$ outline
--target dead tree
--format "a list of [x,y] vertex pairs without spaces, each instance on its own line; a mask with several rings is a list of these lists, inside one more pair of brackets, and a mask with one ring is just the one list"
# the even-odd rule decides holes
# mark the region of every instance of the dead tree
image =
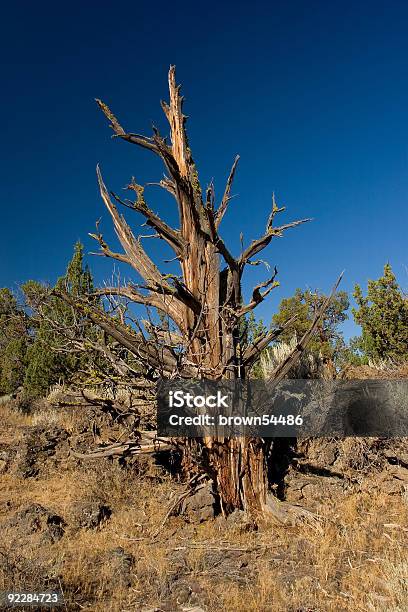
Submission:
[[[174,331],[157,328],[149,336],[142,330],[113,319],[82,303],[89,316],[119,343],[143,361],[147,371],[153,371],[166,378],[230,379],[245,378],[263,349],[280,335],[282,328],[269,331],[242,350],[240,335],[240,321],[263,301],[278,284],[276,268],[270,278],[254,287],[249,303],[243,303],[241,284],[245,266],[260,263],[254,259],[276,237],[281,237],[285,231],[310,220],[303,219],[276,226],[276,219],[285,209],[277,206],[274,197],[264,234],[253,241],[235,258],[220,235],[220,226],[230,202],[232,185],[239,158],[235,157],[221,201],[217,207],[213,183],[202,191],[186,133],[186,117],[183,113],[183,100],[172,65],[168,76],[170,100],[161,104],[170,127],[170,143],[154,127],[152,136],[148,137],[126,131],[106,104],[97,99],[98,105],[108,119],[116,137],[154,153],[162,160],[166,173],[158,185],[171,194],[178,208],[179,228],[170,227],[149,205],[145,198],[144,188],[133,179],[126,188],[135,195],[132,200],[122,198],[106,189],[99,167],[97,173],[101,196],[112,218],[123,252],[113,252],[100,233],[90,235],[99,242],[102,255],[130,265],[141,280],[140,284],[106,287],[98,291],[99,295],[116,295],[158,311],[174,324]],[[267,490],[266,466],[268,442],[258,438],[203,438],[183,442],[184,466],[192,472],[205,469],[211,476],[223,510],[228,513],[238,508],[250,511],[262,511],[266,508]],[[170,245],[180,266],[180,276],[161,273],[142,245],[142,237],[135,235],[116,205],[127,207],[140,214],[156,236]],[[327,306],[326,302],[317,314],[311,328],[299,342],[293,352],[271,375],[278,380],[282,379],[303,350]]]

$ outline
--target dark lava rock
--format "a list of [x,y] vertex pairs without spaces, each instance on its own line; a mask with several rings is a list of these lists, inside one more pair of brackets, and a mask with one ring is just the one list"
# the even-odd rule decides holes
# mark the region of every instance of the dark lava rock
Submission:
[[77,503],[73,509],[73,523],[75,527],[81,528],[94,529],[101,526],[104,522],[110,518],[112,511],[109,506],[99,501],[86,501]]
[[57,446],[66,440],[68,436],[68,432],[58,427],[45,428],[44,426],[35,426],[28,429],[20,443],[18,445],[13,468],[15,474],[22,478],[36,477],[45,467],[50,458],[53,458],[56,453]]
[[2,523],[1,528],[12,529],[17,537],[27,538],[34,534],[40,534],[42,543],[53,543],[61,539],[64,534],[64,528],[65,524],[63,518],[38,504],[33,503],[16,513],[13,517]]

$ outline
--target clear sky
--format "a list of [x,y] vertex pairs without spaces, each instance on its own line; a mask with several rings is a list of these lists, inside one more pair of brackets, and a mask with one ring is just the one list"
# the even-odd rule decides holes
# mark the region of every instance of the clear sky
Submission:
[[[96,249],[88,234],[101,216],[101,229],[108,240],[112,236],[111,225],[98,194],[95,176],[95,163],[100,163],[108,188],[119,191],[134,174],[139,184],[159,180],[163,171],[157,159],[127,143],[111,140],[108,125],[93,101],[98,96],[108,103],[128,130],[150,135],[152,121],[165,130],[159,100],[167,97],[167,72],[170,64],[176,64],[178,81],[182,82],[192,150],[204,185],[213,177],[220,198],[234,155],[242,155],[232,201],[223,223],[223,237],[238,251],[241,230],[246,244],[264,230],[273,190],[279,203],[288,206],[285,221],[311,216],[314,222],[295,229],[270,245],[263,257],[278,267],[281,286],[259,310],[260,316],[269,321],[280,299],[293,293],[296,286],[328,290],[341,270],[346,270],[342,287],[350,292],[356,282],[366,285],[367,279],[380,276],[384,263],[389,260],[402,285],[407,287],[408,169],[408,2],[368,1],[194,2],[112,2],[85,0],[81,2],[9,2],[2,5],[2,48],[0,224],[1,285],[13,286],[30,278],[53,282],[64,270],[75,240],[83,240],[87,252]],[[174,203],[153,186],[146,193],[148,204],[162,215],[174,220]],[[113,263],[103,258],[89,257],[98,284],[111,276]],[[260,280],[265,270],[254,268],[246,281],[246,288]],[[357,331],[350,321],[343,328],[347,337]],[[155,256],[163,255],[155,244]],[[128,220],[137,226],[136,215]]]

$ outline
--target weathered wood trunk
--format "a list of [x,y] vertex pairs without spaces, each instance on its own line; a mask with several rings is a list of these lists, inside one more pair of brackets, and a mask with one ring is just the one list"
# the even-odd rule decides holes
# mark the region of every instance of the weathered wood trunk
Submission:
[[[274,199],[264,235],[253,241],[236,258],[231,254],[219,233],[219,227],[229,204],[231,188],[239,157],[235,158],[220,204],[216,208],[214,186],[210,184],[203,195],[187,138],[180,89],[175,80],[175,69],[171,66],[169,74],[170,104],[162,102],[162,108],[169,122],[171,145],[155,130],[151,138],[125,131],[108,107],[103,102],[97,101],[117,137],[155,153],[163,160],[167,174],[158,184],[174,197],[178,208],[180,226],[176,229],[171,227],[149,208],[144,198],[144,188],[132,180],[127,188],[136,194],[135,201],[123,200],[106,189],[98,167],[100,192],[112,219],[124,252],[116,253],[109,248],[101,234],[91,234],[99,243],[102,254],[130,265],[142,279],[143,285],[129,284],[125,286],[105,287],[99,294],[115,295],[156,310],[174,324],[171,337],[165,329],[151,325],[149,329],[150,337],[129,327],[93,313],[95,320],[118,342],[145,362],[147,370],[165,378],[226,379],[245,379],[262,350],[279,335],[283,328],[273,330],[260,336],[249,346],[242,346],[242,321],[278,284],[276,267],[270,278],[256,286],[248,303],[243,303],[241,289],[242,276],[247,264],[255,265],[262,263],[253,259],[274,237],[283,235],[284,231],[310,219],[304,219],[275,227],[275,216],[285,210],[278,207]],[[264,509],[267,491],[266,444],[261,438],[238,438],[226,439],[205,438],[184,443],[184,462],[187,469],[204,470],[212,477],[224,512],[228,513],[237,508],[259,512]],[[158,237],[164,240],[171,246],[180,265],[180,276],[161,273],[142,247],[141,237],[136,237],[111,198],[141,214]],[[319,318],[319,313],[309,332],[302,338],[289,358],[271,374],[281,379],[301,353]]]
[[234,438],[220,444],[215,454],[214,452],[211,457],[215,464],[217,488],[223,509],[227,514],[238,508],[252,513],[263,512],[266,503],[267,485],[267,468],[263,442],[258,438],[253,439],[243,438]]
[[258,514],[264,511],[268,487],[266,458],[265,454],[266,446],[260,438],[242,438],[219,439],[213,438],[187,440],[183,448],[183,467],[189,475],[200,469],[205,470],[212,479],[214,491],[218,494],[222,512],[227,515],[236,509],[240,509],[252,514]]

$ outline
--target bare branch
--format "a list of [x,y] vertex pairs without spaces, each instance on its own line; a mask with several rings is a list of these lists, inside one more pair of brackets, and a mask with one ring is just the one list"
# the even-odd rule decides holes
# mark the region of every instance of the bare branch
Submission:
[[219,207],[216,213],[215,222],[216,227],[218,228],[226,211],[229,202],[231,198],[230,195],[231,188],[233,181],[236,169],[240,157],[241,156],[237,155],[232,166],[227,182],[223,198]]
[[151,321],[145,320],[141,320],[144,326],[148,333],[152,335],[158,343],[163,343],[167,345],[172,348],[183,345],[185,341],[183,336],[175,332],[168,329],[163,329],[157,326],[153,325]]
[[279,207],[276,203],[275,197],[275,193],[273,193],[272,196],[272,209],[270,215],[269,215],[266,227],[266,232],[268,232],[270,228],[272,228],[275,215],[285,211],[285,207]]
[[[154,228],[157,232],[160,238],[164,239],[173,249],[180,258],[185,250],[186,244],[179,231],[174,229],[169,226],[157,215],[149,208],[144,199],[143,193],[143,189],[144,188],[132,181],[128,188],[136,192],[137,196],[136,201],[132,202],[131,208],[140,213],[147,219],[146,224]],[[120,197],[113,193],[112,194],[115,200],[123,205],[127,205]]]
[[[160,347],[160,355],[156,345],[144,338],[142,334],[134,332],[129,326],[124,326],[100,309],[94,306],[87,301],[79,298],[74,299],[71,295],[64,291],[54,290],[53,294],[65,301],[77,310],[81,312],[129,351],[147,365],[152,367],[168,376],[174,375],[178,370],[178,363],[173,353],[165,347]],[[185,367],[183,375],[190,376],[194,376],[194,372],[191,368]]]
[[244,367],[251,367],[255,362],[259,356],[262,351],[273,341],[277,339],[283,332],[286,329],[296,320],[297,316],[293,316],[282,326],[260,335],[255,340],[245,351],[242,358],[242,362]]
[[[279,286],[280,282],[275,280],[278,272],[276,266],[274,268],[274,272],[271,278],[259,284],[254,288],[251,301],[246,305],[241,308],[237,313],[238,318],[251,311],[268,296],[271,291],[275,288]],[[259,291],[263,288],[267,289],[263,292]]]
[[181,86],[176,84],[175,71],[175,66],[170,66],[168,77],[170,100],[170,105],[162,104],[162,107],[170,124],[171,132],[172,151],[181,175],[185,177],[189,176],[190,166],[192,161],[190,152],[188,148],[187,140],[185,130],[185,122],[186,118],[183,114],[182,110],[183,102],[183,98],[180,94]]
[[100,253],[90,253],[98,256],[105,256],[122,262],[123,263],[130,264],[130,260],[126,255],[119,253],[113,252],[108,246],[106,242],[105,242],[101,233],[98,234],[91,233],[87,234],[92,238],[96,240],[99,244],[102,252]]
[[102,178],[99,167],[97,165],[97,173],[101,196],[106,206],[112,217],[117,235],[127,255],[128,260],[132,266],[142,277],[145,281],[160,284],[164,287],[168,286],[161,273],[145,252],[140,243],[134,236],[123,216],[119,215],[116,207],[111,200],[108,192]]
[[273,237],[281,237],[284,231],[290,228],[292,228],[304,223],[308,222],[312,220],[311,218],[305,218],[307,219],[298,220],[276,228],[269,227],[267,233],[260,238],[253,241],[249,247],[243,252],[239,260],[239,264],[241,268],[247,263],[250,258],[254,256],[268,246],[271,241]]
[[160,438],[156,437],[151,441],[134,440],[102,446],[88,453],[82,453],[72,450],[70,451],[73,456],[80,459],[87,459],[104,458],[114,456],[122,456],[140,454],[149,454],[171,449],[173,446],[171,442],[168,438]]
[[160,154],[155,143],[153,139],[138,134],[126,133],[115,116],[107,105],[99,99],[95,99],[99,107],[108,119],[110,122],[110,126],[118,137],[122,138],[127,141],[152,151],[159,155]]
[[286,374],[290,371],[293,366],[299,359],[302,353],[305,349],[316,330],[333,298],[343,276],[344,272],[342,272],[336,282],[330,294],[323,303],[318,311],[317,311],[310,327],[293,350],[283,362],[277,366],[270,375],[271,380],[277,383],[284,378]]

